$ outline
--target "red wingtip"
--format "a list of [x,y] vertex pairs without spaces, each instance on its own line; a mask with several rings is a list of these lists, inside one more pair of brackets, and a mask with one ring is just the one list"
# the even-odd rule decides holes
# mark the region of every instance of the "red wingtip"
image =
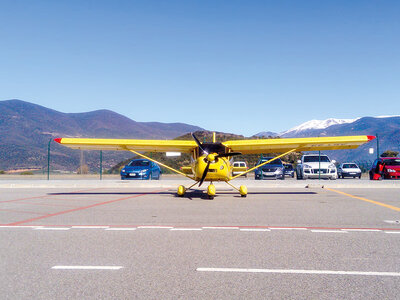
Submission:
[[368,134],[367,139],[368,137],[368,141],[370,141],[376,138],[375,136],[369,136]]
[[61,142],[62,138],[55,138],[54,141],[61,144]]

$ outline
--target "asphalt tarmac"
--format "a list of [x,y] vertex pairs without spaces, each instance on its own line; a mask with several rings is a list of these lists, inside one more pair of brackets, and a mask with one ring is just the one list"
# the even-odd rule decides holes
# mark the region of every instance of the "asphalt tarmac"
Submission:
[[286,180],[286,185],[276,186],[267,181],[263,187],[258,183],[250,188],[248,197],[242,198],[230,186],[218,185],[215,200],[208,200],[202,190],[190,191],[184,199],[175,196],[176,188],[165,187],[162,180],[145,187],[132,183],[112,187],[102,184],[86,187],[69,182],[75,188],[66,188],[59,182],[43,188],[27,188],[21,183],[15,182],[13,187],[0,187],[0,287],[2,299],[289,299],[398,299],[400,295],[400,182],[392,183],[385,188],[378,188],[367,181],[346,188],[325,184],[323,188],[314,181],[304,181],[310,188],[296,187],[296,180]]

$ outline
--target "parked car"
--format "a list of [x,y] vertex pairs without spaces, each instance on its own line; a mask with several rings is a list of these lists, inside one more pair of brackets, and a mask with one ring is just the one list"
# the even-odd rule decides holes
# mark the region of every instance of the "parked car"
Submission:
[[151,161],[144,159],[133,159],[129,164],[122,168],[120,173],[121,177],[121,180],[130,179],[135,179],[144,180],[153,179],[157,180],[160,179],[161,173],[161,168],[155,163]]
[[292,165],[293,164],[284,164],[284,172],[285,176],[290,176],[290,177],[294,178],[294,169]]
[[[235,161],[237,162],[233,162],[233,164],[232,175],[234,176],[244,172],[248,170],[248,168],[246,162],[240,161]],[[243,176],[247,177],[247,173],[243,175]]]
[[318,178],[330,179],[335,180],[337,179],[337,170],[335,164],[335,160],[331,161],[327,155],[321,154],[322,155],[316,154],[307,154],[302,156],[301,160],[298,160],[298,163],[296,171],[297,179]]
[[378,179],[382,177],[385,179],[400,179],[400,158],[398,157],[379,157],[381,158],[375,160],[369,172],[369,175],[371,180]]
[[361,178],[361,170],[356,163],[343,163],[338,167],[337,171],[338,177],[339,178],[351,177],[356,178],[356,177]]
[[[280,158],[278,158],[267,164],[263,166],[256,169],[255,172],[255,180],[267,179],[269,178],[285,180],[284,168],[283,164]],[[272,159],[274,157],[263,157],[258,161],[256,165],[258,165],[262,163]]]

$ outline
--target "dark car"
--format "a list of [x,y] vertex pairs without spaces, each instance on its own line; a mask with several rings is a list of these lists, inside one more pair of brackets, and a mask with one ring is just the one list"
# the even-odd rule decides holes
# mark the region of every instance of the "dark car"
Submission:
[[135,179],[144,180],[153,179],[157,180],[160,179],[161,171],[160,167],[155,163],[151,161],[144,159],[134,159],[127,165],[121,169],[120,175],[122,180],[129,179]]
[[284,164],[284,172],[285,176],[289,176],[293,178],[294,178],[294,170],[292,164]]
[[383,177],[385,179],[400,179],[400,158],[398,157],[379,157],[381,158],[375,160],[369,172],[369,175],[371,180],[375,180],[379,179]]
[[[256,169],[255,172],[255,180],[267,179],[269,178],[285,180],[284,168],[283,164],[280,158],[278,158],[267,164],[263,166]],[[263,157],[258,161],[256,165],[258,165],[269,160],[273,159],[273,157]]]

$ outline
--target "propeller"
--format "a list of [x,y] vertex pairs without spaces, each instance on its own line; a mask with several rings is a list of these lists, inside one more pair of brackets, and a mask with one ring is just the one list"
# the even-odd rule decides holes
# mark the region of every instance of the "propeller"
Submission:
[[205,150],[202,146],[202,144],[194,134],[195,133],[191,133],[191,134],[195,141],[198,146],[202,151],[203,152],[207,154],[209,153],[206,151]]
[[204,181],[209,170],[209,169],[211,162],[215,161],[216,158],[224,157],[228,157],[237,155],[241,155],[243,153],[238,152],[234,152],[217,154],[211,154],[203,148],[203,145],[194,134],[195,133],[191,133],[192,136],[198,146],[203,153],[206,154],[206,158],[207,162],[206,168],[205,168],[200,181],[199,183],[199,187],[201,186]]

